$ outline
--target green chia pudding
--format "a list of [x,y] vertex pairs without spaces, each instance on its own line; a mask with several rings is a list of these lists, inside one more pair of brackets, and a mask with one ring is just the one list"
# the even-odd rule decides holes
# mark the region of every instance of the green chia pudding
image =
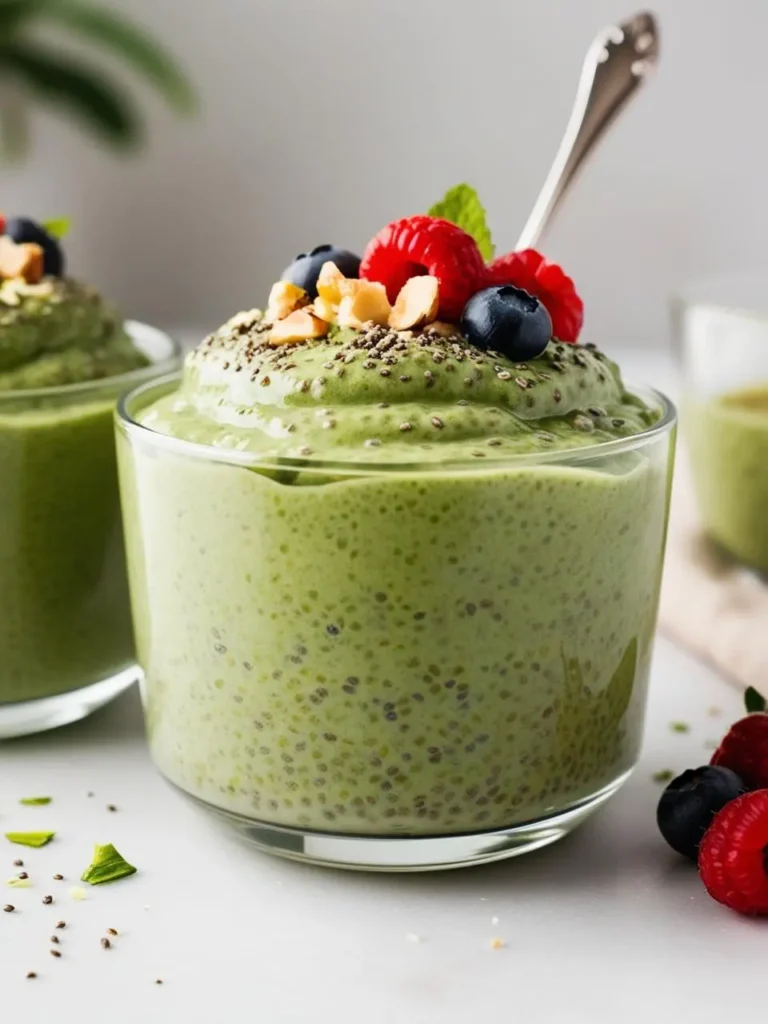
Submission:
[[286,343],[277,322],[254,311],[233,318],[188,356],[180,385],[138,391],[127,403],[118,444],[133,607],[151,753],[167,779],[203,802],[244,818],[308,831],[389,836],[432,836],[506,828],[571,809],[620,781],[637,760],[662,561],[669,488],[670,432],[653,430],[663,413],[626,391],[617,366],[595,348],[545,340],[533,359],[476,345],[459,326],[442,323],[398,330],[369,322]]
[[765,527],[768,493],[768,384],[758,384],[706,400],[690,399],[685,406],[686,436],[700,512],[708,532],[722,547],[742,563],[763,572],[768,572],[768,532]]
[[[0,286],[0,477],[4,486],[0,502],[0,706],[60,695],[108,678],[132,664],[134,656],[123,548],[112,424],[115,403],[128,373],[148,365],[148,358],[136,348],[120,317],[93,289],[73,279],[48,273],[35,281],[6,277]],[[3,234],[0,262],[14,249],[12,239]]]

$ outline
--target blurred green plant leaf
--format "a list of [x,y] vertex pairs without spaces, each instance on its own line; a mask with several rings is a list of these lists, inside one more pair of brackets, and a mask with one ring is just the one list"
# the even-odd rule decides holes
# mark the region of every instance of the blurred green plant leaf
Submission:
[[0,47],[0,70],[14,72],[32,94],[45,103],[65,109],[113,145],[127,147],[140,141],[142,132],[132,103],[119,86],[98,71],[79,60],[61,56],[34,43],[19,40]]
[[46,230],[48,234],[60,241],[64,239],[69,232],[71,225],[71,218],[67,217],[60,217],[46,220],[42,222],[42,227]]
[[153,39],[147,31],[115,11],[80,0],[31,0],[42,5],[42,10],[48,20],[65,26],[81,37],[100,43],[153,83],[171,106],[181,113],[190,114],[196,109],[196,96],[190,83],[168,50]]
[[10,34],[17,30],[21,24],[34,18],[40,11],[42,5],[41,0],[0,0],[0,45],[4,44]]

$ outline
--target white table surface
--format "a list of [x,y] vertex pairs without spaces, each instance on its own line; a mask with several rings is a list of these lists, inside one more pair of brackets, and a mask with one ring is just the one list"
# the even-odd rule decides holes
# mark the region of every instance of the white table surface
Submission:
[[[764,1021],[767,925],[740,918],[709,900],[692,867],[668,851],[655,831],[655,805],[661,788],[650,778],[657,769],[681,770],[709,760],[708,746],[741,711],[738,691],[664,640],[657,641],[645,748],[637,772],[613,801],[575,834],[544,851],[488,867],[423,876],[361,875],[305,867],[258,854],[229,835],[172,791],[153,770],[144,745],[139,700],[133,691],[87,721],[41,736],[0,744],[0,831],[56,828],[57,838],[41,851],[0,844],[0,880],[14,875],[13,858],[21,856],[35,886],[25,890],[5,889],[0,901],[14,903],[17,912],[0,915],[0,1016],[4,1022],[76,1021],[80,1024],[157,1024],[237,1020],[260,1024],[464,1024],[473,1020],[587,1023]],[[129,880],[91,889],[82,903],[67,894],[88,862],[93,842],[111,842],[141,870]],[[59,918],[68,924],[59,934],[61,959],[49,956],[49,939]],[[19,798],[42,793],[55,798],[49,807],[20,807]],[[99,944],[108,926],[121,932],[108,951]],[[675,720],[691,723],[688,735],[671,731]],[[504,939],[504,949],[490,949],[494,937]],[[41,904],[46,893],[56,897],[52,906]]]

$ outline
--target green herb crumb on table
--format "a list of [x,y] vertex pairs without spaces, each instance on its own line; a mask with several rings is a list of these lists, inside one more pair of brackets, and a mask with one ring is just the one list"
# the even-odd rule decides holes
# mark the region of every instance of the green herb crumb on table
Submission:
[[99,845],[95,844],[92,862],[81,876],[81,880],[91,885],[109,883],[129,876],[136,873],[137,869],[125,860],[112,844]]

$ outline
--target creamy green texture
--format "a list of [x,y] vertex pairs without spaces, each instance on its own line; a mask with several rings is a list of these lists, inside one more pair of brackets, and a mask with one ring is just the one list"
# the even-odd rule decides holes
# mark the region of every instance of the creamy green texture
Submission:
[[638,433],[654,422],[655,414],[625,391],[618,367],[593,347],[550,343],[541,357],[523,364],[471,346],[458,332],[448,338],[431,330],[394,333],[378,326],[359,332],[344,329],[321,341],[270,347],[268,325],[256,311],[233,318],[188,356],[180,390],[156,403],[141,420],[153,430],[190,441],[269,456],[401,463],[488,457],[580,447]]
[[73,279],[46,278],[38,284],[30,285],[17,281],[5,281],[0,288],[0,392],[27,390],[89,381],[118,375],[148,364],[147,358],[137,350],[124,328],[122,318],[94,289]]
[[742,563],[768,573],[768,533],[764,525],[768,503],[768,382],[760,384],[706,400],[690,399],[684,406],[686,434],[694,480],[701,515],[708,532],[728,552]]
[[[147,364],[147,358],[135,348],[118,315],[92,288],[73,280],[48,278],[36,285],[6,280],[0,287],[0,661],[0,705],[56,696],[108,678],[131,665],[133,650],[117,488],[112,419],[122,385],[119,375]],[[105,381],[83,392],[77,389],[29,394],[29,390],[101,380]]]

